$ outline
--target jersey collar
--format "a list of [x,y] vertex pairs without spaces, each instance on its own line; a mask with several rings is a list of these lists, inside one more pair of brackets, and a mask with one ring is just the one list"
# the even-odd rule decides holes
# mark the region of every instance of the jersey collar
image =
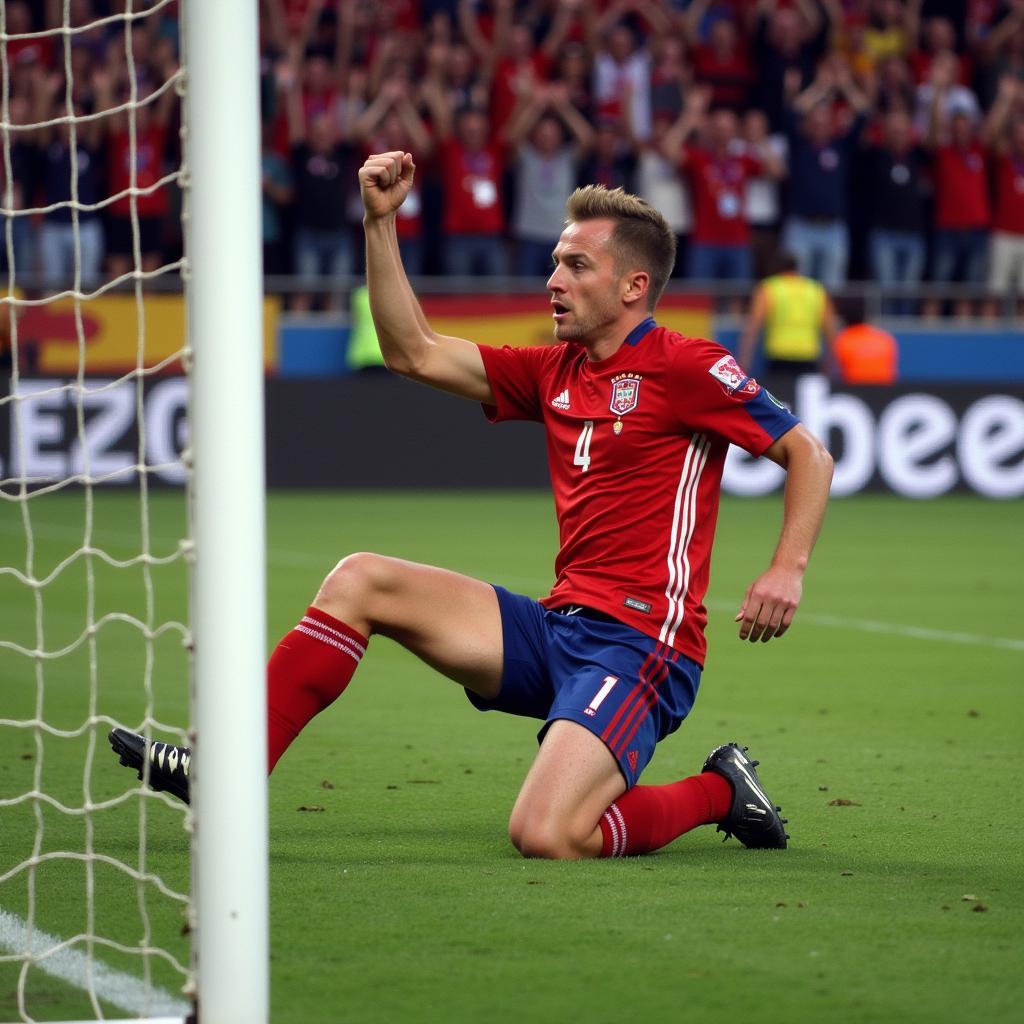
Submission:
[[657,325],[653,317],[648,317],[631,330],[625,339],[625,344],[635,347],[650,331],[657,327]]

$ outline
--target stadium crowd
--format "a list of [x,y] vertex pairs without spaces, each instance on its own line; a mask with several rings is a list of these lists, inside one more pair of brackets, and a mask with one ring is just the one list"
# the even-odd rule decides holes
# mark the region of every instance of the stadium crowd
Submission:
[[[765,273],[782,250],[795,255],[801,271],[833,289],[854,278],[895,286],[957,281],[986,285],[992,295],[1024,290],[1024,0],[260,0],[265,272],[297,275],[310,282],[359,270],[361,209],[355,171],[369,151],[412,150],[419,164],[416,194],[402,207],[399,232],[406,266],[414,273],[545,275],[561,224],[565,198],[578,183],[596,182],[637,192],[663,211],[680,240],[679,277],[743,281]],[[176,256],[181,246],[176,185],[160,181],[178,165],[177,94],[165,86],[180,60],[176,3],[133,21],[127,37],[122,19],[74,33],[68,54],[61,36],[9,37],[63,23],[63,0],[5,3],[9,119],[16,127],[66,115],[69,96],[76,114],[89,115],[130,100],[134,76],[137,204],[141,261],[148,269]],[[69,198],[72,160],[67,124],[9,132],[10,158],[0,168],[6,207],[44,207]],[[131,131],[126,113],[79,122],[76,134],[77,197],[86,205],[129,188]],[[81,267],[85,285],[133,265],[131,203],[125,198],[80,215]],[[60,280],[69,278],[73,260],[71,212],[59,207],[39,216],[12,218],[16,267]],[[83,26],[122,9],[105,0],[70,0],[72,25]]]

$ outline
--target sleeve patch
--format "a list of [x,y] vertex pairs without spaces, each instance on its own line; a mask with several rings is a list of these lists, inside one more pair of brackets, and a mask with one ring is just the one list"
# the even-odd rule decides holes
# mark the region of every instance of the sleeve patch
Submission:
[[754,397],[760,393],[762,389],[756,381],[742,370],[732,355],[726,355],[713,364],[707,372],[719,382],[727,396],[745,396],[743,400]]

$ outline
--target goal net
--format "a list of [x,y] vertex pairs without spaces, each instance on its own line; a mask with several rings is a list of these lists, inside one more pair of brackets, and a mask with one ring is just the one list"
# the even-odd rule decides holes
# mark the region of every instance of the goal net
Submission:
[[[121,0],[97,18],[88,3],[0,4],[0,649],[0,1020],[189,1019],[199,999],[205,1021],[258,1021],[266,1017],[266,880],[263,727],[262,441],[256,6],[243,0]],[[106,734],[116,726],[194,748],[192,807],[148,789],[111,753]],[[245,639],[219,637],[216,608],[223,623],[246,619]],[[240,732],[247,749],[229,746]]]

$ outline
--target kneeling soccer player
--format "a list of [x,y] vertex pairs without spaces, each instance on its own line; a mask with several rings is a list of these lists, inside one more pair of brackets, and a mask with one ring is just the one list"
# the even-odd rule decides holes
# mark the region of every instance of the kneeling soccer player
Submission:
[[[803,575],[825,511],[833,462],[820,443],[713,342],[681,336],[656,324],[652,314],[674,264],[675,237],[660,214],[637,197],[591,185],[572,194],[548,285],[556,343],[551,346],[497,349],[433,332],[415,297],[400,261],[394,219],[414,180],[412,156],[393,152],[371,156],[358,173],[363,200],[370,303],[383,355],[393,372],[481,403],[490,420],[529,419],[544,422],[561,543],[552,593],[540,602],[440,569],[363,552],[344,558],[328,576],[302,620],[277,646],[268,665],[269,769],[308,722],[342,694],[374,634],[388,635],[465,689],[474,706],[542,719],[541,745],[515,803],[509,826],[511,841],[524,856],[562,858],[633,855],[657,849],[698,825],[715,824],[750,847],[784,848],[787,838],[777,806],[767,797],[745,749],[731,743],[712,750],[699,774],[667,786],[636,785],[658,742],[677,728],[693,706],[705,653],[703,608],[725,453],[732,442],[787,469],[782,532],[768,568],[749,586],[737,617],[740,639],[765,642],[786,633],[801,598]],[[187,800],[190,751],[115,729],[110,738],[123,763],[140,770],[148,756],[148,782]]]

